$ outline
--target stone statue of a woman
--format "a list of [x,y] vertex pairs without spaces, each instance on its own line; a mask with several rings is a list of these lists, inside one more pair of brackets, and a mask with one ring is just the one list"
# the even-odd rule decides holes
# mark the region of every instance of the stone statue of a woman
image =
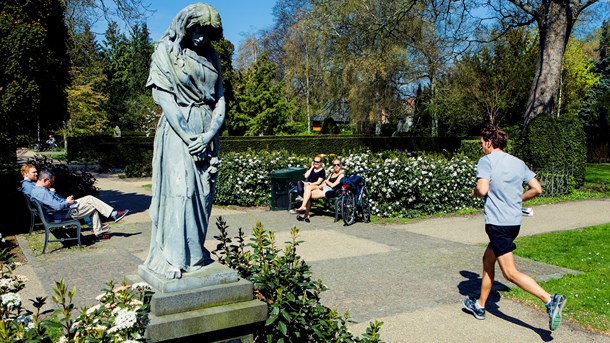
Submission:
[[157,127],[154,144],[152,187],[153,194],[150,211],[152,221],[150,249],[144,267],[169,279],[181,278],[183,273],[192,272],[211,262],[210,254],[204,246],[215,189],[218,164],[219,132],[225,116],[225,106],[219,57],[210,43],[222,37],[222,27],[219,14],[212,6],[202,3],[196,3],[188,6],[178,13],[156,47],[152,60],[147,86],[152,89],[153,98],[163,111]]

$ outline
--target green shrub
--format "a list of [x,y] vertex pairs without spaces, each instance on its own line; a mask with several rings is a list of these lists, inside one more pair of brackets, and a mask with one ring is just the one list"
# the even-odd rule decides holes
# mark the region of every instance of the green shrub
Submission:
[[28,160],[27,162],[35,165],[38,170],[47,169],[52,170],[55,176],[55,181],[54,186],[59,194],[65,197],[73,194],[76,199],[87,195],[96,195],[100,192],[98,188],[94,186],[96,179],[90,172],[69,168],[67,164],[57,163],[48,157],[40,155],[37,155],[33,158]]
[[460,147],[457,152],[462,155],[467,157],[473,161],[477,161],[483,156],[483,152],[482,152],[480,140],[462,140],[460,143]]
[[584,184],[584,176],[586,161],[586,144],[584,131],[580,122],[576,116],[568,115],[564,115],[557,120],[544,113],[537,116],[530,122],[523,140],[523,159],[535,170],[546,169],[565,170],[572,169],[577,188]]
[[576,187],[580,188],[584,185],[587,157],[586,135],[580,120],[577,115],[564,115],[558,118],[558,122],[562,136],[564,152],[564,165],[570,165],[573,170],[573,174]]
[[341,130],[340,129],[337,124],[333,118],[328,117],[323,120],[320,133],[323,134],[339,134]]
[[379,332],[382,322],[373,321],[362,338],[354,337],[347,327],[348,313],[343,316],[338,315],[336,311],[320,304],[320,294],[327,289],[320,280],[313,280],[310,267],[297,254],[296,250],[301,241],[297,241],[298,231],[295,226],[291,230],[291,239],[282,250],[277,248],[274,232],[264,229],[259,221],[254,229],[251,243],[246,244],[240,228],[238,237],[228,238],[228,227],[220,216],[216,222],[221,235],[215,236],[220,242],[213,254],[218,257],[219,262],[237,271],[242,278],[249,280],[254,284],[256,297],[268,304],[269,317],[264,326],[255,333],[255,342],[262,342],[381,342]]
[[[362,152],[352,154],[346,157],[339,156],[347,173],[363,170],[375,170],[364,175],[369,189],[372,214],[385,217],[409,217],[440,212],[454,212],[463,208],[481,206],[481,202],[468,196],[475,183],[476,171],[475,163],[466,157],[459,157],[449,160],[440,157],[420,156],[415,158],[406,153],[387,152],[376,154]],[[290,167],[309,167],[311,157],[298,157],[279,152],[264,152],[258,153],[250,152],[245,154],[233,153],[222,156],[215,200],[215,204],[249,206],[260,206],[269,205],[271,198],[271,185],[269,172]],[[327,164],[333,156],[327,156]]]
[[[2,299],[0,303],[0,342],[94,342],[105,343],[130,341],[135,342],[142,342],[144,332],[148,322],[150,287],[144,283],[131,285],[122,284],[118,287],[112,282],[108,282],[108,288],[98,297],[100,304],[76,310],[72,302],[76,289],[69,291],[63,280],[56,283],[52,300],[57,307],[49,318],[41,318],[40,311],[47,299],[39,297],[32,300],[36,313],[24,309],[20,292],[26,285],[27,279],[23,276],[14,274],[15,265],[13,261],[14,258],[3,239],[0,243],[0,295]],[[75,310],[81,314],[74,314]]]

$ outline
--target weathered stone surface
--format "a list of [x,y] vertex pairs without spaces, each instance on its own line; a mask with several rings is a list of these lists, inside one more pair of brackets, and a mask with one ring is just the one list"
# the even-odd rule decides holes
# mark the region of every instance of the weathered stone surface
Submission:
[[252,301],[241,302],[162,316],[150,315],[150,321],[145,334],[147,341],[152,342],[158,342],[185,337],[194,336],[209,333],[210,336],[217,336],[215,332],[221,331],[237,327],[242,327],[255,324],[266,320],[267,316],[267,304],[258,300],[250,300]]
[[219,263],[213,263],[194,272],[184,273],[180,279],[168,279],[163,276],[150,271],[146,266],[142,265],[138,266],[138,273],[141,278],[158,291],[164,293],[179,292],[203,287],[237,282],[239,278],[237,272]]

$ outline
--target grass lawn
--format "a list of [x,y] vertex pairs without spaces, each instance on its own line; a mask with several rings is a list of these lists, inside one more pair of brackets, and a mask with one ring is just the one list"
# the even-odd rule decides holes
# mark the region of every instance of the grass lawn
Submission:
[[594,184],[604,184],[610,187],[610,163],[599,163],[595,164],[587,164],[585,178],[585,183]]
[[[517,239],[516,243],[518,248],[515,253],[520,256],[534,260],[580,271],[580,275],[567,275],[559,279],[555,279],[540,283],[548,292],[564,294],[567,298],[567,304],[563,311],[564,317],[573,321],[586,328],[605,333],[610,335],[610,223],[582,229],[537,235]],[[518,288],[514,288],[504,295],[544,310],[543,304],[536,298]]]

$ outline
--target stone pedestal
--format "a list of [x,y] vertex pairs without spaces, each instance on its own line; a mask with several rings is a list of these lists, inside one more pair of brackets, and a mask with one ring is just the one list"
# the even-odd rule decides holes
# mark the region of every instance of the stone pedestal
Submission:
[[133,282],[140,282],[144,281],[151,285],[154,293],[151,299],[150,308],[150,321],[145,334],[147,341],[151,342],[174,341],[186,341],[196,338],[200,342],[252,342],[252,331],[257,325],[261,325],[267,318],[267,305],[263,302],[253,298],[253,285],[248,281],[239,279],[236,271],[218,263],[213,263],[195,272],[183,274],[181,279],[168,280],[162,276],[152,272],[142,265],[139,266],[139,276],[133,275],[127,277]]

